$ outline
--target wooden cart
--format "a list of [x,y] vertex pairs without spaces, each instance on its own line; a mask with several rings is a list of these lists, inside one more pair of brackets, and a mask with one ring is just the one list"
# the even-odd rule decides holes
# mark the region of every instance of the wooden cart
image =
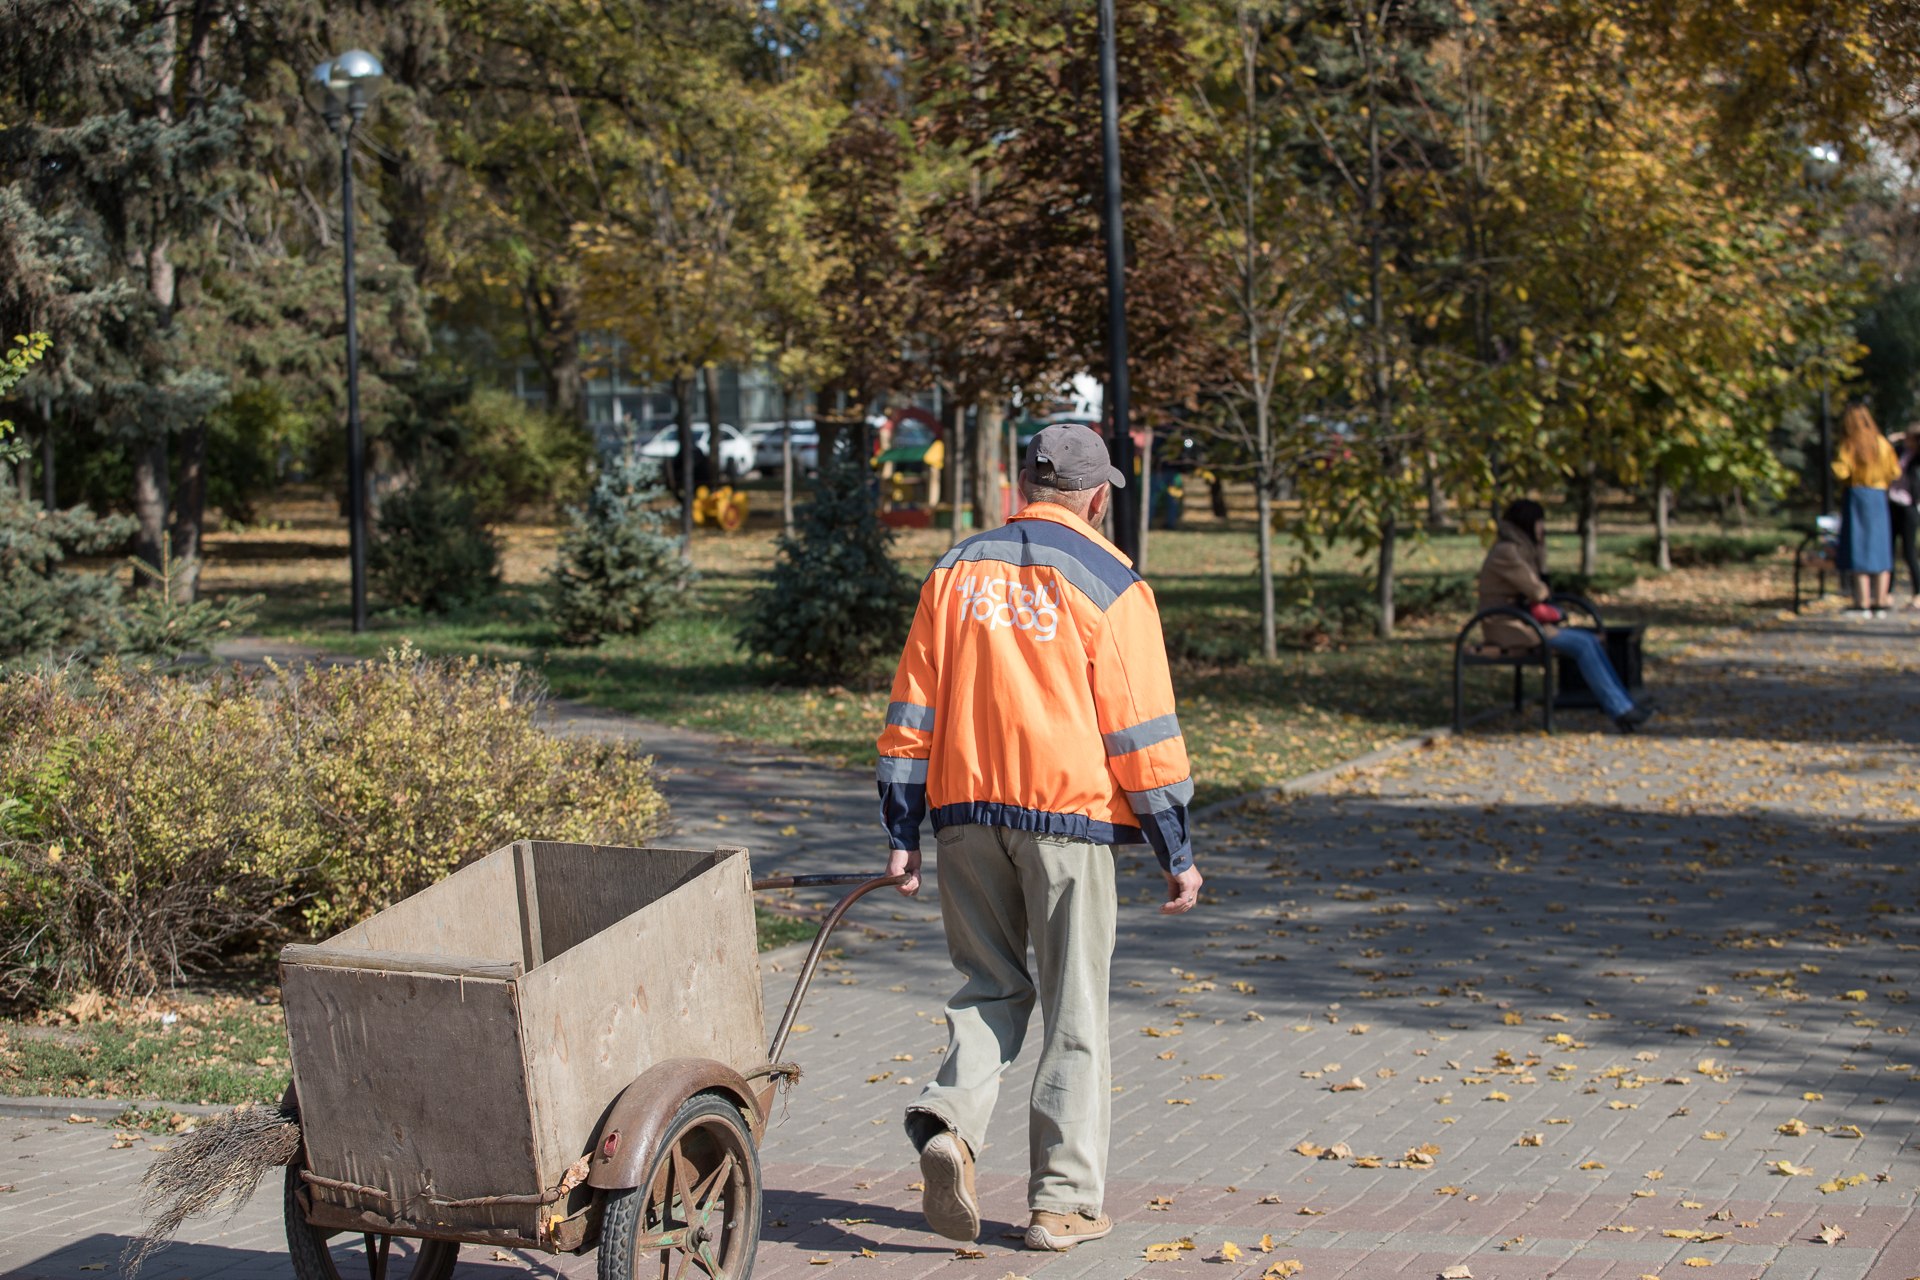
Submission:
[[[516,842],[322,943],[285,947],[279,962],[303,1150],[287,1174],[285,1212],[292,1263],[299,1280],[341,1280],[329,1240],[345,1232],[363,1237],[370,1280],[386,1280],[393,1239],[409,1239],[410,1280],[448,1280],[462,1242],[563,1254],[598,1248],[600,1280],[633,1280],[649,1267],[663,1280],[703,1273],[718,1280],[748,1280],[760,1232],[761,1190],[757,1151],[777,1082],[798,1072],[778,1057],[831,930],[857,898],[900,877],[798,876],[752,882],[746,849],[723,847],[707,851]],[[825,918],[770,1046],[763,1046],[764,1018],[750,889],[859,883]]]

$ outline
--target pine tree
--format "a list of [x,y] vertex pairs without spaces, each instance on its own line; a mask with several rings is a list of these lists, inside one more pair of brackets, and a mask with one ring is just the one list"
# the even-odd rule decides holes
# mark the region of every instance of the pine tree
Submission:
[[738,642],[746,650],[789,664],[807,677],[837,681],[864,673],[877,657],[895,655],[905,640],[918,592],[891,557],[894,532],[880,521],[860,466],[844,459],[823,467],[811,501],[796,511],[796,535],[779,538],[779,557],[768,585],[753,596]]
[[567,510],[568,523],[551,576],[556,590],[555,616],[566,644],[592,647],[609,635],[639,635],[656,626],[693,574],[680,557],[679,541],[663,532],[664,521],[656,505],[665,495],[657,464],[624,451],[603,463],[586,507]]

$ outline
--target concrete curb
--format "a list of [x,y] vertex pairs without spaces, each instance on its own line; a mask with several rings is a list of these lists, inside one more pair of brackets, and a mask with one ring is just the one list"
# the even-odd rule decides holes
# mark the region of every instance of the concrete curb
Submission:
[[1351,759],[1203,807],[1190,814],[1190,822],[1210,821],[1246,804],[1268,801],[1280,796],[1310,793],[1341,775],[1395,758],[1432,745],[1453,735],[1452,727],[1439,727],[1392,743]]
[[88,1098],[65,1098],[46,1096],[0,1096],[0,1116],[65,1120],[69,1115],[78,1115],[100,1121],[111,1121],[129,1110],[175,1112],[196,1116],[217,1116],[235,1108],[227,1106]]

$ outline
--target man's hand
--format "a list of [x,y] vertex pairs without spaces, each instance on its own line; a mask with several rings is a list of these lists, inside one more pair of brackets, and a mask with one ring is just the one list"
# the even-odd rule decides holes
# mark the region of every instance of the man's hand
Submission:
[[1198,868],[1190,865],[1185,871],[1177,874],[1166,874],[1168,886],[1168,900],[1160,908],[1161,914],[1170,915],[1183,913],[1191,909],[1196,903],[1203,880]]
[[920,850],[892,849],[885,874],[889,877],[904,873],[908,878],[896,887],[903,896],[915,896],[920,886],[920,872],[922,857]]

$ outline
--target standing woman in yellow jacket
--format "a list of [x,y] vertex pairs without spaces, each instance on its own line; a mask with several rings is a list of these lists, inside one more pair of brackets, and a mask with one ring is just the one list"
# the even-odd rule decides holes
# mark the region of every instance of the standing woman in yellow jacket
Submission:
[[1855,618],[1883,618],[1888,613],[1893,550],[1887,486],[1901,474],[1898,457],[1864,405],[1857,404],[1847,407],[1841,418],[1842,440],[1837,457],[1831,464],[1836,477],[1848,483],[1838,548],[1838,569],[1852,578],[1855,605],[1843,614]]

